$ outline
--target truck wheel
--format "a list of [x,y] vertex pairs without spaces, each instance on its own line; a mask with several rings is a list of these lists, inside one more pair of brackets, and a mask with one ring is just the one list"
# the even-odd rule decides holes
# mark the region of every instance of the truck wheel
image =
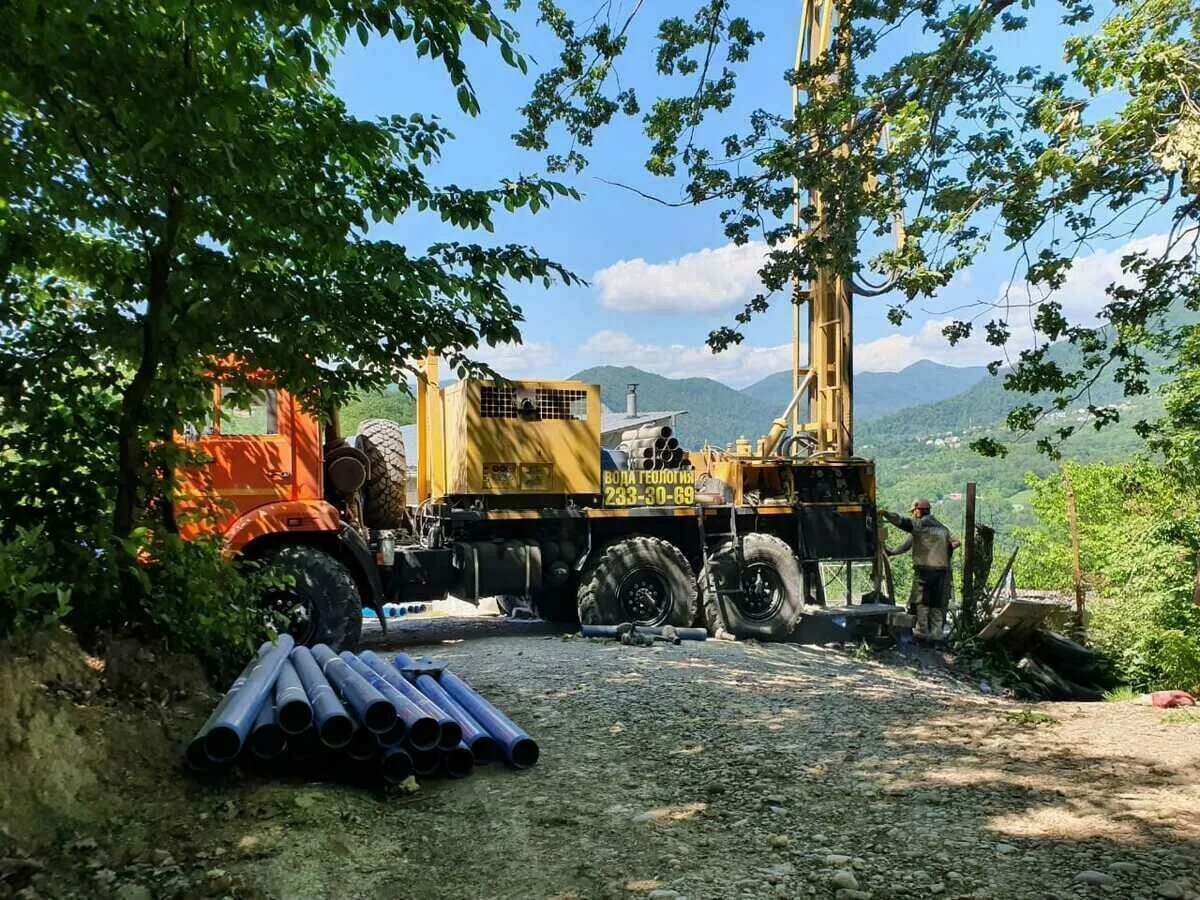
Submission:
[[291,576],[295,584],[272,592],[267,598],[270,607],[287,618],[287,630],[299,644],[309,646],[322,642],[335,650],[353,649],[358,645],[362,627],[362,604],[357,585],[348,568],[332,556],[316,548],[302,545],[282,547],[264,559],[266,566],[276,572]]
[[407,470],[405,449],[401,427],[398,423],[383,419],[367,419],[360,424],[357,432],[359,448],[367,455],[370,466],[368,478],[364,488],[364,516],[369,527],[384,529],[401,528],[405,517],[407,504]]
[[[803,609],[803,594],[799,563],[790,547],[778,537],[761,533],[749,533],[743,538],[741,558],[740,593],[735,549],[732,543],[726,543],[717,550],[710,561],[710,577],[704,579],[705,608],[718,599],[726,620],[726,629],[737,638],[754,638],[762,640],[785,640],[790,637]],[[715,591],[719,596],[708,596]]]
[[689,626],[696,617],[698,604],[696,583],[690,564],[678,548],[663,539],[647,536],[636,536],[610,544],[582,576],[577,598],[579,621],[584,624],[617,624],[625,622],[653,626],[662,625]]

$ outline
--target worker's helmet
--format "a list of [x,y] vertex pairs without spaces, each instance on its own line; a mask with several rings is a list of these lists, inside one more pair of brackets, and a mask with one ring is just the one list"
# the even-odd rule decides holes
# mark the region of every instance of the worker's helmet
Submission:
[[911,509],[920,511],[923,513],[928,513],[931,509],[931,505],[929,499],[919,498],[914,501]]

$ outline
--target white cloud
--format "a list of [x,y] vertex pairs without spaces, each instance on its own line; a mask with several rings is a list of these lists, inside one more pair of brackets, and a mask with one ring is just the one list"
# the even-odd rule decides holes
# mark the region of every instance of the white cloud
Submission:
[[[1065,317],[1073,323],[1088,326],[1097,324],[1096,316],[1109,300],[1105,290],[1112,284],[1129,284],[1130,280],[1121,269],[1121,258],[1142,250],[1155,254],[1164,251],[1168,237],[1163,234],[1155,234],[1131,240],[1111,250],[1100,251],[1077,258],[1059,289],[1050,293],[1022,282],[998,287],[992,309],[968,307],[955,314],[928,319],[914,331],[893,333],[855,347],[855,367],[860,371],[898,371],[923,358],[950,365],[979,365],[998,359],[1011,358],[1044,339],[1035,334],[1032,320],[1038,304],[1049,298],[1060,303]],[[994,319],[1006,321],[1012,335],[1004,349],[989,345],[985,339],[984,323]],[[942,329],[956,319],[974,320],[973,336],[952,347],[942,334]]]
[[705,345],[642,343],[622,331],[603,330],[592,335],[579,349],[592,365],[632,366],[671,378],[708,377],[733,387],[746,386],[770,374],[790,367],[791,345],[765,346],[736,345],[716,355]]
[[601,304],[606,308],[628,312],[708,313],[731,308],[743,303],[760,289],[758,271],[763,265],[767,248],[763,242],[751,242],[741,246],[730,244],[713,249],[706,248],[663,263],[649,263],[641,258],[619,261],[594,273],[593,280],[599,290]]
[[[558,367],[558,354],[554,345],[540,342],[529,342],[520,344],[503,344],[493,347],[485,345],[466,351],[466,356],[471,360],[489,365],[501,376],[514,379],[526,379],[549,378]],[[453,368],[444,358],[441,364],[442,378],[457,378]]]

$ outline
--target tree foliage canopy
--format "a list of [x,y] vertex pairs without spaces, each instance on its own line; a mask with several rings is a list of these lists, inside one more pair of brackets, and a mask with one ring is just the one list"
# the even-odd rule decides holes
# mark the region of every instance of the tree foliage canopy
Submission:
[[[632,18],[594,18],[581,29],[554,0],[541,0],[541,16],[564,42],[558,66],[539,77],[518,141],[543,150],[557,128],[574,139],[570,154],[550,156],[551,167],[582,169],[596,131],[620,114],[641,116],[649,145],[645,166],[650,173],[680,180],[679,204],[717,204],[727,238],[740,245],[758,236],[770,249],[761,273],[764,289],[708,341],[715,351],[742,340],[744,325],[821,269],[849,277],[860,293],[893,295],[890,318],[900,325],[917,299],[933,296],[989,248],[1003,248],[1014,261],[1009,291],[968,306],[943,332],[952,344],[981,331],[996,351],[993,373],[1005,368],[1008,388],[1052,400],[1023,403],[1008,416],[1012,430],[1031,433],[1045,413],[1084,402],[1097,428],[1119,415],[1113,407],[1089,403],[1089,388],[1101,377],[1113,377],[1130,396],[1147,391],[1145,348],[1184,338],[1186,327],[1150,339],[1168,313],[1200,309],[1197,248],[1200,229],[1200,10],[1189,0],[1118,1],[1098,25],[1086,0],[1062,0],[1037,11],[1087,29],[1065,42],[1065,66],[1016,65],[995,47],[1027,27],[1032,0],[838,0],[831,47],[787,72],[784,80],[802,89],[792,116],[761,108],[717,140],[737,93],[739,69],[761,40],[765,14],[777,25],[779,10],[737,0],[702,0],[691,18],[668,17],[659,24],[655,67],[670,87],[643,112],[640,98],[615,76]],[[1155,215],[1170,231],[1165,246],[1127,256],[1097,320],[1071,321],[1054,295],[1076,258],[1101,242],[1137,235]],[[857,257],[860,241],[885,234],[902,217],[907,238],[868,261]],[[1066,369],[1046,354],[1056,341],[1069,341],[1081,350],[1080,364]],[[822,210],[808,202],[792,222],[793,185],[822,197]],[[1077,426],[1067,426],[1039,440],[1048,453]],[[1114,93],[1122,99],[1113,112],[1100,96]],[[885,274],[884,284],[870,284],[868,268]],[[979,450],[1003,452],[997,441],[984,441]]]
[[482,0],[415,2],[203,2],[48,4],[20,0],[0,6],[0,355],[7,378],[3,412],[13,435],[42,427],[29,417],[45,413],[44,366],[61,364],[76,381],[119,393],[118,407],[95,422],[117,455],[115,529],[127,535],[158,472],[143,448],[176,429],[206,396],[202,386],[213,360],[237,358],[245,364],[223,374],[234,382],[257,366],[317,408],[400,380],[411,361],[431,346],[462,367],[475,345],[516,339],[522,311],[507,296],[506,283],[574,279],[565,269],[525,246],[452,241],[415,248],[370,236],[372,224],[424,213],[462,229],[492,231],[497,214],[524,208],[534,211],[572,191],[556,182],[520,177],[486,188],[433,184],[425,173],[452,136],[434,115],[416,111],[367,121],[352,116],[332,88],[330,61],[350,40],[390,39],[411,44],[418,55],[440,61],[465,113],[480,110],[462,55],[465,40],[490,45],[508,64],[524,68],[513,30]]

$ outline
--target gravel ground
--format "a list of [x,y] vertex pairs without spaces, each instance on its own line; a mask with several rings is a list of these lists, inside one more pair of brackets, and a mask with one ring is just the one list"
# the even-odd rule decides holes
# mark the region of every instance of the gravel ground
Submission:
[[542,623],[444,619],[409,623],[387,642],[443,657],[541,741],[543,759],[529,772],[487,766],[465,781],[428,781],[415,792],[383,797],[362,788],[238,777],[219,784],[199,784],[173,772],[142,772],[142,784],[167,785],[143,803],[130,833],[152,833],[152,846],[125,852],[105,892],[130,900],[173,894],[301,897],[510,898],[897,898],[1200,897],[1200,717],[1172,716],[1138,703],[1020,705],[981,694],[942,675],[821,648],[712,642],[648,649],[563,637]]

